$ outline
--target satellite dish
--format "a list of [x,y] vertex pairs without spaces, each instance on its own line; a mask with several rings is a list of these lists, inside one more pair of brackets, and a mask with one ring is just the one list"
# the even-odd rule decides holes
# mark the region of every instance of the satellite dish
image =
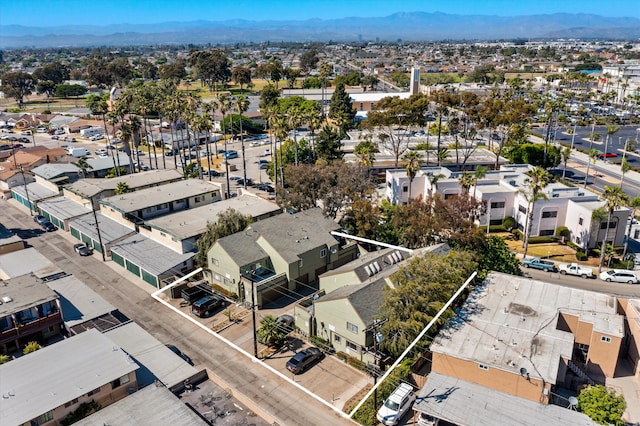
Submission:
[[520,373],[521,376],[525,376],[527,373],[526,367],[525,369],[524,367],[519,369]]
[[574,396],[570,396],[568,399],[569,404],[567,408],[576,411],[576,407],[578,403],[578,399]]

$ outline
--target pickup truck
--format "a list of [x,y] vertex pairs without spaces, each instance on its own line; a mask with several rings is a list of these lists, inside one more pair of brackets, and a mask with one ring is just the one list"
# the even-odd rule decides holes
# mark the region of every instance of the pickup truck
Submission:
[[527,268],[531,268],[538,269],[551,272],[557,272],[558,268],[556,264],[550,261],[542,260],[538,257],[526,259],[521,263]]
[[592,268],[586,268],[574,263],[566,265],[560,265],[559,268],[561,274],[566,275],[573,275],[580,276],[583,278],[595,278]]

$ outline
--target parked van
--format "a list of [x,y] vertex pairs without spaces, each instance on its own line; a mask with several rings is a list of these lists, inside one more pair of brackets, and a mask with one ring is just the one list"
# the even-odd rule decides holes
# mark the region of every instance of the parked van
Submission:
[[89,155],[89,151],[85,148],[80,148],[70,147],[68,150],[69,155],[77,158],[82,157]]
[[405,383],[401,383],[385,401],[378,411],[376,416],[378,421],[385,425],[389,426],[396,425],[398,422],[411,407],[416,397],[414,393],[413,388],[410,384]]
[[82,129],[80,131],[80,136],[82,137],[89,138],[95,135],[101,134],[103,132],[103,128],[99,127],[90,127],[92,128]]

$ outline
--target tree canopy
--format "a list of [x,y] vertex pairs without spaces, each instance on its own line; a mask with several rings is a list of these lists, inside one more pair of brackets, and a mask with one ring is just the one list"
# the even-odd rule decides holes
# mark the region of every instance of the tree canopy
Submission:
[[623,396],[617,395],[615,391],[602,385],[590,386],[582,390],[578,396],[578,409],[597,423],[604,425],[610,425],[621,426],[627,423],[621,418],[627,405]]
[[36,80],[29,74],[25,72],[7,72],[2,77],[2,83],[0,87],[0,90],[8,97],[14,98],[18,104],[18,108],[22,108],[24,97],[29,95],[36,89]]
[[218,239],[244,230],[253,220],[251,216],[243,214],[231,208],[219,214],[217,221],[214,223],[208,221],[206,230],[196,242],[198,250],[196,257],[196,262],[200,265],[207,265],[207,254],[209,250]]

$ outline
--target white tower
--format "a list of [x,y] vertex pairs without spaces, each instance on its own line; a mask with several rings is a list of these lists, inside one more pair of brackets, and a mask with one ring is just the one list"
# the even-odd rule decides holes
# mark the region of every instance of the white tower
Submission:
[[418,68],[412,67],[411,70],[410,88],[409,90],[411,95],[419,94],[420,90],[420,69]]

